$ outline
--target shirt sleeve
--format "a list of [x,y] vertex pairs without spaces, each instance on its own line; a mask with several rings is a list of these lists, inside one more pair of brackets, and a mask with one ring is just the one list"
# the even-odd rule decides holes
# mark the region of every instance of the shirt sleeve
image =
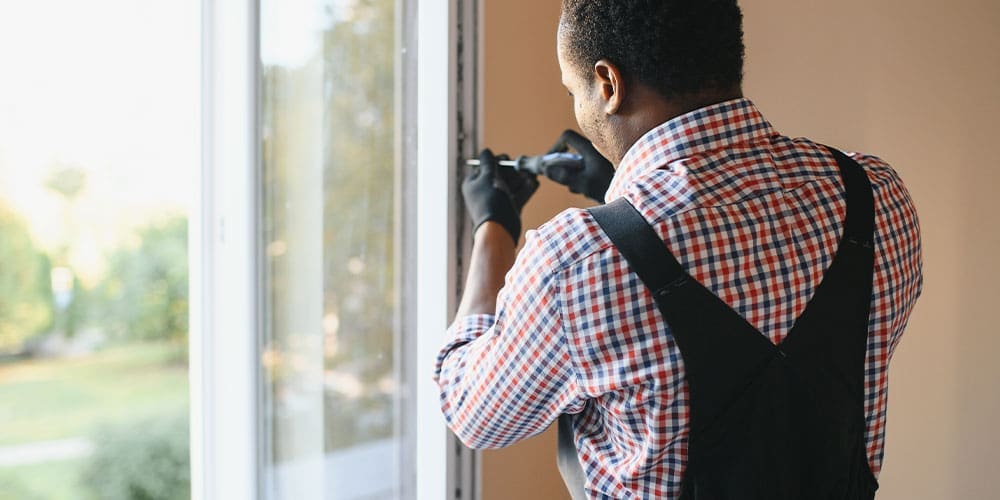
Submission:
[[434,377],[440,388],[442,411],[449,426],[464,444],[472,448],[500,448],[543,431],[562,413],[581,411],[584,401],[562,328],[557,273],[553,270],[554,256],[535,231],[528,231],[526,246],[519,254],[499,294],[495,315],[472,315],[456,319],[447,332],[447,342],[439,353]]

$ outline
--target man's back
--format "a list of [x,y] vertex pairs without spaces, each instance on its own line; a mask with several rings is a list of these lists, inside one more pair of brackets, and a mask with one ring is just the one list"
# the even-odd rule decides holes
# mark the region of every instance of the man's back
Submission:
[[[613,497],[676,497],[686,460],[689,407],[682,358],[648,291],[586,211],[568,210],[531,234],[500,295],[496,318],[470,317],[451,328],[457,339],[444,353],[475,337],[480,339],[444,359],[440,379],[445,392],[461,393],[461,403],[445,411],[453,427],[475,431],[463,437],[480,446],[500,446],[537,432],[561,412],[577,412],[575,435],[590,487]],[[606,198],[626,197],[653,227],[688,272],[776,344],[788,334],[832,261],[841,235],[845,204],[836,163],[824,148],[806,140],[792,140],[776,134],[749,101],[736,99],[670,120],[638,141],[623,159]],[[920,249],[916,216],[905,189],[894,172],[877,158],[854,155],[867,172],[874,191],[876,217],[874,278],[865,377],[868,456],[873,472],[880,470],[886,398],[886,368],[920,290]],[[475,377],[449,377],[449,367],[475,362]],[[464,392],[473,384],[492,390]]]

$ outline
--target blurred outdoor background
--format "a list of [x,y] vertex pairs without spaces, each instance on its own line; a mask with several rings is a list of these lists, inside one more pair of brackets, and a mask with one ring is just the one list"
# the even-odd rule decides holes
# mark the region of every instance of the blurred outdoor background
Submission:
[[[189,498],[188,391],[188,214],[200,192],[200,1],[158,2],[151,0],[42,0],[25,3],[0,1],[0,61],[8,70],[0,84],[0,500],[70,499],[169,500]],[[260,366],[264,497],[296,499],[321,492],[323,498],[354,499],[402,496],[414,459],[402,407],[408,384],[400,353],[403,346],[400,199],[402,82],[398,0],[262,0],[261,5],[261,232],[263,323]]]
[[35,0],[25,3],[5,0],[0,3],[0,64],[5,70],[0,86],[0,500],[167,498],[189,497],[187,332],[188,328],[187,212],[197,191],[196,177],[199,160],[199,1],[158,2],[150,0]]

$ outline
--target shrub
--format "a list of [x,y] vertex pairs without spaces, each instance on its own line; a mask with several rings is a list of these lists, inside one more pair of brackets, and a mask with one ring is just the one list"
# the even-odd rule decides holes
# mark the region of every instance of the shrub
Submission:
[[155,418],[124,425],[103,428],[95,436],[95,451],[82,473],[81,484],[93,498],[103,500],[186,500],[190,498],[190,469],[187,414],[180,416]]

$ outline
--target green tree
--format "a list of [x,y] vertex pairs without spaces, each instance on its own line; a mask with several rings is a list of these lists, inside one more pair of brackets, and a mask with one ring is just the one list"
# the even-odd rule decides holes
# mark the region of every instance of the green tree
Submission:
[[7,208],[0,205],[0,352],[16,352],[22,348],[24,341],[51,328],[53,320],[53,306],[50,274],[51,264],[47,256],[36,247],[23,221]]
[[[68,265],[70,249],[76,239],[77,227],[75,220],[75,208],[76,202],[86,186],[86,171],[81,167],[57,164],[52,167],[49,173],[43,181],[45,187],[61,198],[63,214],[63,242],[54,255],[57,265],[62,266]],[[68,330],[67,334],[72,334],[72,330]]]
[[86,174],[84,170],[78,167],[58,165],[54,167],[46,178],[43,183],[47,188],[57,193],[67,201],[67,203],[72,203],[79,195],[82,191],[86,183]]
[[188,326],[187,220],[182,216],[137,230],[138,244],[115,251],[109,258],[107,275],[98,286],[93,309],[113,337],[124,340],[145,340],[162,339],[174,341],[179,345],[186,345]]

